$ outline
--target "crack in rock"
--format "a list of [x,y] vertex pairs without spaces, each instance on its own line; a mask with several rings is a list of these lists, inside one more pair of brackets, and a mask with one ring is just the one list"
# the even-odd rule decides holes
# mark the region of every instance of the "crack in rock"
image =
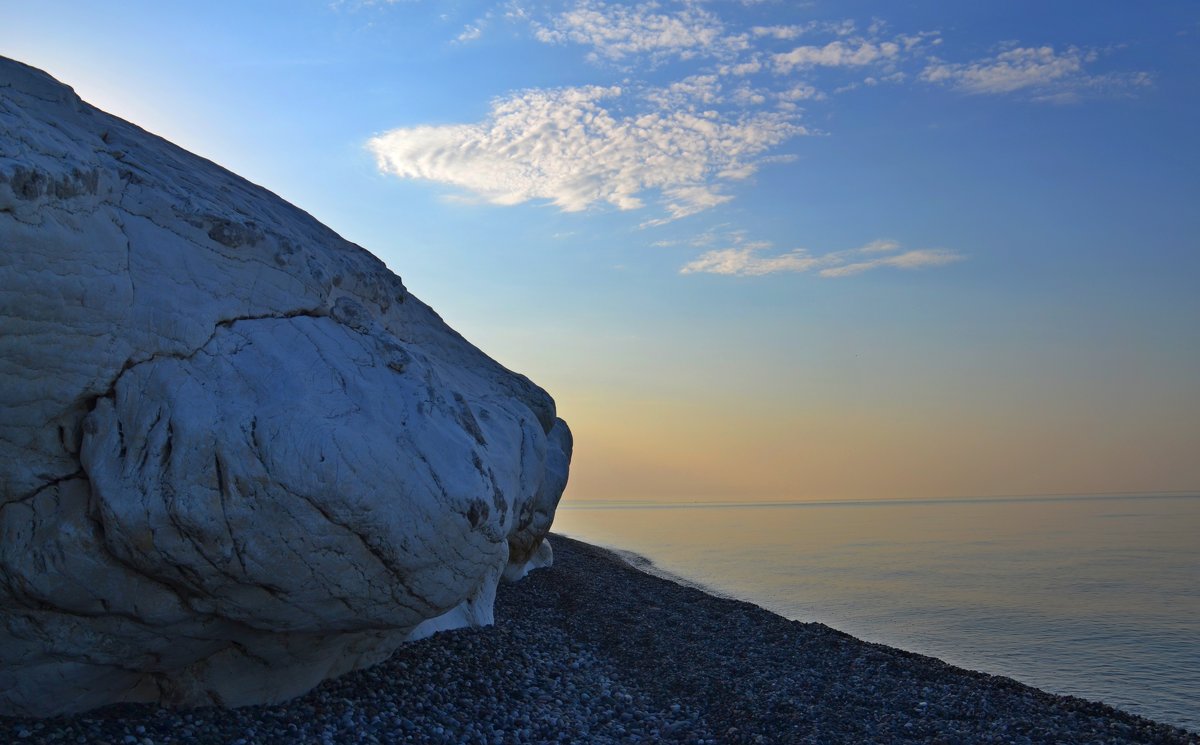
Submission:
[[0,715],[56,716],[123,701],[232,706],[278,701],[302,693],[326,678],[383,660],[399,643],[443,628],[491,623],[496,583],[547,563],[552,555],[544,539],[567,479],[572,441],[549,393],[483,354],[408,291],[383,262],[276,196],[212,163],[90,106],[45,73],[0,57],[0,325],[0,496]]

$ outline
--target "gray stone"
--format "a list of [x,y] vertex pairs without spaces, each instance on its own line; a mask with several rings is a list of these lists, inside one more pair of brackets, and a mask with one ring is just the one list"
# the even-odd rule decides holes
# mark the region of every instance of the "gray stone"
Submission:
[[544,539],[567,478],[572,439],[547,393],[478,351],[412,295],[381,261],[265,190],[79,100],[71,90],[39,71],[0,57],[0,453],[0,714],[49,716],[121,701],[237,705],[278,701],[299,694],[326,678],[382,660],[400,643],[443,628],[490,623],[497,580],[548,563],[552,554]]

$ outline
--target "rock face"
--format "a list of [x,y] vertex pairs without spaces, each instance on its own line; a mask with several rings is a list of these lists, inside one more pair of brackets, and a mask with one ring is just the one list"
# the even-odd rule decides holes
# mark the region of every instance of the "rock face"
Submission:
[[0,575],[0,714],[50,716],[119,701],[236,705],[284,700],[331,676],[384,659],[401,642],[447,627],[490,623],[496,582],[550,561],[544,538],[567,478],[572,439],[547,393],[471,346],[406,289],[380,261],[267,191],[79,100],[71,90],[39,71],[0,57]]

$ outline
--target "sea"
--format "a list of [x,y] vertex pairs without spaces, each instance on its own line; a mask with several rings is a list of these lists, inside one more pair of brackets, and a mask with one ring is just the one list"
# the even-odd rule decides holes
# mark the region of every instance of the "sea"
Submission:
[[563,500],[552,530],[617,550],[646,570],[726,596],[747,600],[793,620],[821,622],[862,639],[936,657],[961,667],[1007,676],[1049,692],[1095,700],[1195,732],[1200,731],[1200,494],[1158,494],[907,500],[679,504]]

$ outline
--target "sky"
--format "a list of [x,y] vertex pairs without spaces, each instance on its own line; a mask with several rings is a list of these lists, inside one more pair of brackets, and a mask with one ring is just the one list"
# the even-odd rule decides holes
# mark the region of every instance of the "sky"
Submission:
[[548,389],[577,437],[567,501],[779,501],[1200,490],[1200,4],[1188,1],[793,2],[710,0],[608,3],[595,0],[476,2],[325,0],[96,3],[0,0],[0,53],[46,70],[94,103],[272,190],[384,260],[414,292],[484,351]]

